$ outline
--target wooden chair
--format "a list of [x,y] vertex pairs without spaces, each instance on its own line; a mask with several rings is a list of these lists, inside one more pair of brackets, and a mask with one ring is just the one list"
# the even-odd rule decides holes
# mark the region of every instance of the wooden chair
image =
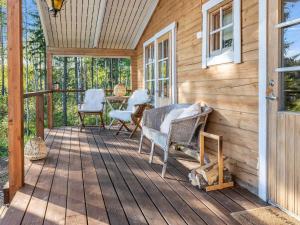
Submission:
[[78,106],[78,113],[80,121],[80,132],[85,127],[84,120],[86,115],[99,115],[100,117],[100,129],[101,127],[105,129],[105,126],[103,118],[103,112],[105,101],[105,93],[103,89],[90,89],[85,92],[85,95],[84,102]]
[[[136,132],[139,127],[141,129],[140,121],[141,122],[145,109],[151,108],[151,104],[148,104],[150,100],[147,90],[138,90],[133,93],[133,95],[129,98],[128,103],[126,110],[114,110],[110,112],[110,117],[114,119],[119,121],[121,125],[118,130],[116,134],[117,136],[124,127],[128,132],[131,132],[130,137],[131,138]],[[133,130],[130,129],[127,125],[127,123],[132,121],[133,122],[135,126]]]

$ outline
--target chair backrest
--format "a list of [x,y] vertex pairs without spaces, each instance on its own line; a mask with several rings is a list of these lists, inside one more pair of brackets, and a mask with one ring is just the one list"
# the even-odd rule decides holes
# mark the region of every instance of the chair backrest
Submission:
[[148,103],[150,100],[150,98],[148,94],[148,90],[144,89],[141,89],[134,91],[130,98],[129,98],[127,107],[127,111],[131,111],[134,112],[135,110],[135,105]]
[[105,93],[103,89],[89,89],[85,91],[84,103],[85,107],[91,110],[92,109],[98,110],[103,108],[103,102],[105,102]]

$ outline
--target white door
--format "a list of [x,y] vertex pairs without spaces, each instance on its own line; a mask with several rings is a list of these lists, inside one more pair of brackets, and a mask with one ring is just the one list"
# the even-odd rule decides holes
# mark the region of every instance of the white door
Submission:
[[269,201],[297,215],[300,215],[300,169],[299,165],[300,157],[300,0],[268,0],[268,86],[267,96],[268,102],[268,165],[268,185]]

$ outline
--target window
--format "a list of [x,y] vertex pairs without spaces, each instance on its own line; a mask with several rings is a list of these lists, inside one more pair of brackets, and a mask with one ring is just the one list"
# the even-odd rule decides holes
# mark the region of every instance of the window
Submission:
[[300,112],[300,38],[300,13],[299,15],[300,7],[300,0],[296,0],[292,1],[288,0],[282,0],[282,10],[281,23],[276,26],[280,31],[282,36],[281,41],[282,41],[281,46],[281,68],[276,69],[280,73],[280,85],[282,94],[281,103],[281,109],[287,111]]
[[171,92],[170,85],[170,76],[169,69],[170,65],[169,52],[169,38],[159,41],[158,46],[158,97],[163,97],[167,98],[170,97],[170,90]]
[[155,65],[154,50],[154,43],[152,43],[145,47],[145,85],[148,90],[151,97],[152,102],[154,102],[155,88],[155,72],[154,74],[155,69]]
[[233,50],[233,25],[232,4],[230,3],[222,7],[218,8],[217,10],[210,13],[210,29],[209,27],[210,32],[209,36],[210,48],[210,52],[209,56],[211,57],[217,55],[219,55],[229,50]]
[[208,66],[213,65],[232,62],[237,63],[241,63],[241,50],[240,11],[240,0],[227,1],[223,0],[211,0],[204,4],[202,9],[203,13],[203,31],[202,54],[202,67],[205,68]]
[[156,107],[158,107],[171,104],[176,102],[176,54],[175,56],[176,48],[176,23],[174,22],[160,31],[156,34],[150,39],[144,43],[144,60],[145,82],[145,88],[149,90],[152,98],[152,104]]

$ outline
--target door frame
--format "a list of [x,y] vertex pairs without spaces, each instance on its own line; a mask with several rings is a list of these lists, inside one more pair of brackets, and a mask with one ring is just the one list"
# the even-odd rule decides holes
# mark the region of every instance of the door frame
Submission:
[[157,61],[156,56],[157,40],[164,35],[170,32],[172,36],[171,41],[171,53],[172,51],[171,60],[172,69],[171,67],[172,78],[171,81],[172,85],[171,88],[172,100],[172,104],[178,103],[177,102],[177,85],[176,56],[176,30],[177,26],[176,22],[174,22],[164,28],[149,39],[143,44],[143,62],[144,76],[144,80],[143,84],[145,89],[145,85],[146,73],[145,74],[146,69],[145,58],[146,60],[145,50],[148,45],[152,43],[154,43],[154,47],[155,53],[154,52],[155,58],[155,64],[154,68],[155,72],[155,81],[156,79],[155,88],[155,108],[157,105],[156,95],[157,91]]
[[267,89],[268,69],[268,51],[268,44],[267,40],[268,36],[267,32],[268,30],[268,0],[259,0],[259,80],[258,78],[259,86],[259,147],[259,154],[258,185],[258,196],[265,201],[269,200],[268,199],[268,158],[267,156],[268,146],[267,142],[268,138],[268,129],[267,104],[266,93]]

